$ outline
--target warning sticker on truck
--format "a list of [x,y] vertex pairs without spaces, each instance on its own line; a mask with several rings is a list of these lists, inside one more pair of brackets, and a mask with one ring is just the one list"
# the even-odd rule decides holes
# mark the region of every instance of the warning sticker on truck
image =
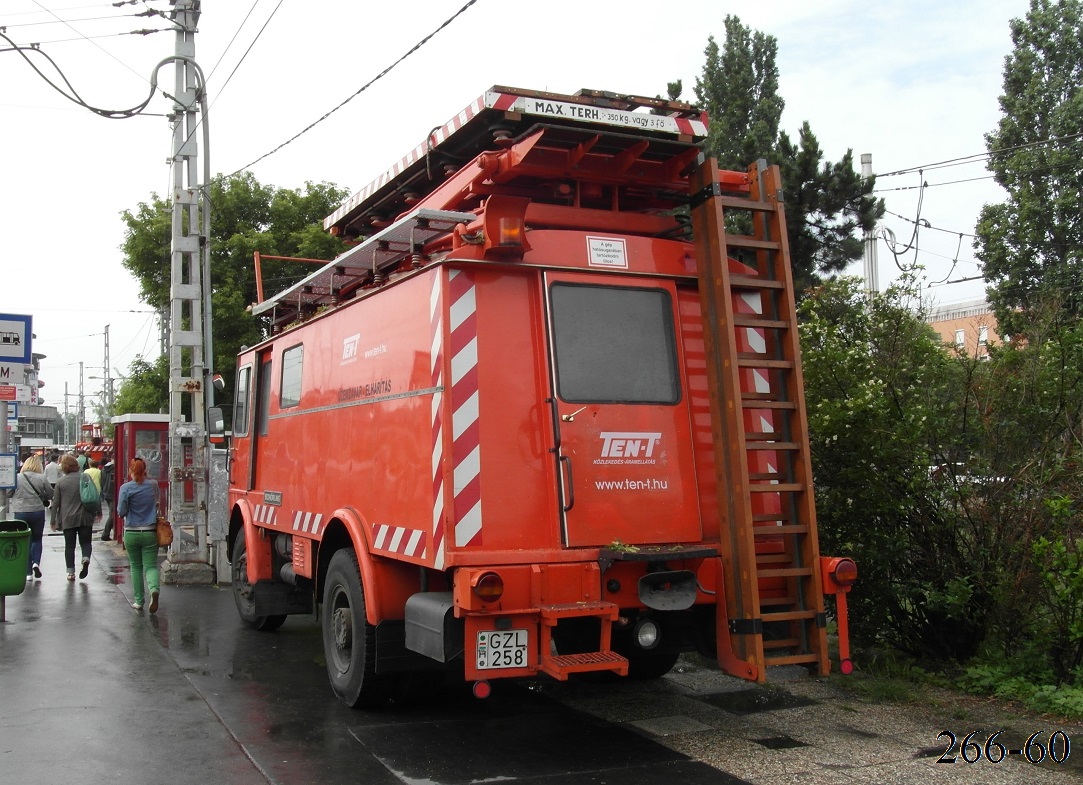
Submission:
[[628,261],[625,240],[617,238],[610,238],[587,236],[588,250],[588,264],[593,267],[617,268],[628,269]]

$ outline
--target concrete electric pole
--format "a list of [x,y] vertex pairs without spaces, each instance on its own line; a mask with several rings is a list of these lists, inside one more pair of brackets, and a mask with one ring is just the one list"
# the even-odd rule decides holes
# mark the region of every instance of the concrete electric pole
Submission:
[[205,83],[195,59],[194,39],[200,14],[200,0],[171,0],[171,15],[176,31],[174,106],[169,118],[173,135],[173,200],[171,257],[171,292],[168,341],[169,361],[169,517],[177,535],[169,549],[162,579],[174,583],[209,583],[214,581],[214,569],[210,564],[208,530],[208,436],[205,423],[208,366],[204,340],[209,338],[209,313],[204,315],[204,292],[210,288],[204,256],[208,249],[208,217],[200,212],[210,207],[201,197],[197,164],[198,108],[202,105],[206,122]]
[[[878,279],[877,232],[875,228],[865,234],[864,259],[864,269],[865,291],[870,294],[879,292]],[[861,178],[866,181],[872,177],[872,154],[861,154]]]

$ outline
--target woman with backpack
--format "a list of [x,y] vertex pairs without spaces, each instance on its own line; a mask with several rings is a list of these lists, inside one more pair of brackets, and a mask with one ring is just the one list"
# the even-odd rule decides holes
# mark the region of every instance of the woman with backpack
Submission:
[[58,481],[54,490],[53,506],[55,510],[55,515],[52,525],[53,531],[62,530],[65,538],[65,558],[67,570],[67,580],[75,581],[75,545],[77,538],[80,545],[82,554],[82,563],[79,578],[83,579],[87,577],[92,550],[92,536],[95,514],[84,507],[80,487],[81,474],[76,457],[66,453],[61,459],[60,464],[62,475]]

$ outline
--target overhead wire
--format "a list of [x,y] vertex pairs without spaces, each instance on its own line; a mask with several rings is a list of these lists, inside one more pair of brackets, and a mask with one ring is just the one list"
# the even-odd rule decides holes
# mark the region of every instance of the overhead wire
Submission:
[[1036,147],[1083,139],[1083,132],[1051,138],[988,151],[908,168],[901,169],[884,173],[878,173],[874,176],[878,178],[908,174],[918,171],[929,171],[941,168],[977,163],[1001,154]]
[[58,22],[63,24],[79,35],[87,40],[104,53],[126,68],[134,73],[145,81],[147,81],[146,77],[139,73],[129,65],[125,63],[110,52],[86,36],[67,21],[58,16],[55,12],[46,8],[37,0],[32,0],[35,4],[45,12],[50,14],[56,18]]
[[207,75],[208,83],[212,80],[217,69],[229,51],[254,11],[260,0],[253,0],[252,5],[242,21],[238,26],[232,37]]
[[[237,71],[243,63],[274,17],[282,4],[283,0],[279,1],[241,57],[222,85],[217,91],[217,95],[214,101],[211,101],[211,108],[217,100],[217,96],[221,95]],[[215,70],[230,47],[245,24],[260,0],[255,0],[248,14],[238,27],[237,32],[215,65]],[[194,133],[202,121],[202,117],[193,129],[189,136]],[[213,68],[211,74],[213,76]]]
[[417,51],[431,39],[454,21],[473,5],[478,0],[469,0],[462,7],[400,57],[339,104],[303,129],[292,137],[248,164],[231,173],[229,178],[248,169],[282,149],[296,140],[329,117],[386,75],[408,57]]

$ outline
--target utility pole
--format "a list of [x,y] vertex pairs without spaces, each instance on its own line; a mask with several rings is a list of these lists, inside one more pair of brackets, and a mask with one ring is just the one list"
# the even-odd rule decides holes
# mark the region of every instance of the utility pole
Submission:
[[110,325],[105,325],[104,334],[104,379],[106,391],[106,408],[107,416],[111,416],[113,411],[114,398],[113,393],[113,386],[110,368],[110,354],[109,333]]
[[[870,294],[879,293],[878,276],[877,233],[875,228],[865,234],[864,257],[864,276],[866,293]],[[872,154],[861,154],[861,172],[862,180],[866,181],[872,177]]]
[[[200,14],[200,0],[170,0],[172,20],[176,30],[174,105],[169,118],[173,136],[173,199],[171,256],[171,292],[168,339],[169,361],[169,516],[177,533],[163,569],[167,583],[211,583],[215,575],[209,557],[207,489],[209,445],[206,429],[206,402],[205,330],[209,328],[203,312],[204,290],[209,291],[210,281],[204,279],[202,257],[207,245],[206,220],[202,220],[197,159],[198,106],[202,103],[206,123],[205,84],[195,59],[195,35]],[[210,207],[203,199],[202,208]]]
[[86,422],[85,415],[84,380],[84,364],[81,360],[79,363],[79,379],[78,402],[78,421],[79,429]]

